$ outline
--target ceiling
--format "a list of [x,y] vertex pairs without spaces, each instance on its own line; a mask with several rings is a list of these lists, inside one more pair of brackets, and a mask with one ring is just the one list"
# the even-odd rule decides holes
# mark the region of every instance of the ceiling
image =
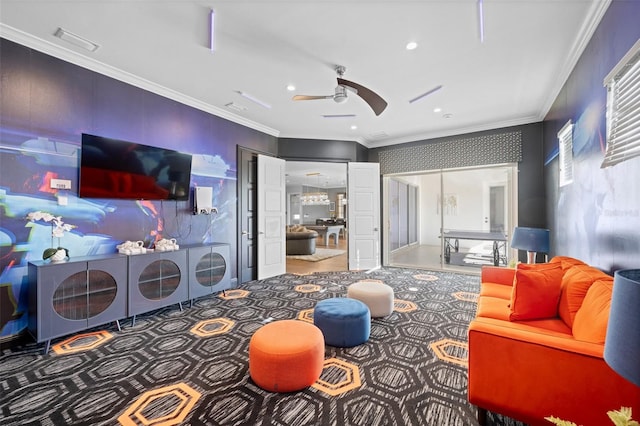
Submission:
[[307,186],[315,188],[346,188],[347,184],[347,163],[327,162],[288,161],[287,161],[285,166],[286,182],[286,186],[298,185]]
[[[367,148],[541,121],[544,117],[609,4],[610,0],[341,0],[238,0],[198,1],[154,0],[113,1],[99,0],[0,0],[0,36],[272,135],[280,137],[360,141]],[[332,95],[336,84],[335,65],[347,67],[344,78],[373,90],[388,102],[388,107],[378,117],[359,96],[350,93],[348,102],[338,104],[332,100],[292,101],[293,94]],[[54,36],[59,26],[99,45],[95,52],[86,51]],[[210,50],[210,9],[215,10],[215,51]],[[408,101],[439,86],[443,88],[413,103]],[[326,118],[322,115],[355,114],[348,118]],[[240,91],[267,105],[269,109],[241,95]],[[413,51],[404,48],[411,40],[419,45]],[[484,28],[484,38],[480,37],[480,21]],[[289,84],[295,85],[295,91],[286,90]],[[228,103],[241,110],[229,109]]]

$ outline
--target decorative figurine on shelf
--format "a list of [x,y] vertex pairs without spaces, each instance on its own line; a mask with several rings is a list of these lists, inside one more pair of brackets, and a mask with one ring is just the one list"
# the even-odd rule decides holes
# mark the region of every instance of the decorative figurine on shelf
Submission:
[[[28,213],[27,218],[30,222],[43,221],[51,224],[52,228],[51,235],[51,248],[45,249],[43,253],[43,259],[45,260],[49,259],[53,262],[57,262],[69,258],[69,250],[60,246],[60,240],[64,235],[64,231],[70,231],[77,226],[66,224],[64,223],[61,216],[55,216],[49,213],[38,211]],[[54,243],[54,237],[58,239],[58,247],[53,247]]]
[[168,239],[162,238],[162,239],[156,242],[155,245],[155,250],[158,251],[172,251],[177,250],[179,249],[179,245],[177,244],[177,240],[174,238]]
[[43,259],[46,260],[48,259],[53,262],[59,262],[69,258],[69,253],[67,249],[62,247],[58,247],[56,248],[50,248],[46,249],[43,253]]
[[128,240],[116,246],[119,253],[128,255],[137,254],[143,254],[147,251],[144,246],[144,241],[130,241]]

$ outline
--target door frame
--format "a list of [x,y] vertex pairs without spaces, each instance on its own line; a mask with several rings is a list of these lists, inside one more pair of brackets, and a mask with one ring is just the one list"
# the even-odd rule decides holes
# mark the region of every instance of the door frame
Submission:
[[[483,213],[485,209],[484,204],[487,204],[486,211],[488,211],[488,186],[504,186],[506,198],[511,200],[510,205],[506,206],[505,221],[510,228],[505,230],[507,237],[508,255],[509,259],[517,258],[517,251],[510,248],[509,244],[512,228],[518,226],[518,163],[502,163],[496,164],[445,169],[422,170],[413,172],[394,173],[382,175],[382,192],[381,197],[383,232],[382,239],[382,251],[383,266],[395,266],[392,261],[389,241],[389,212],[390,206],[389,182],[391,177],[434,175],[440,175],[440,198],[444,192],[442,177],[444,173],[467,170],[482,169],[507,168],[509,172],[507,179],[498,181],[489,181],[489,185],[486,185],[486,195],[483,193]],[[447,271],[454,270],[450,267],[445,267],[444,261],[441,259],[438,267],[430,263],[428,269]],[[444,225],[444,215],[440,215],[440,230]],[[425,207],[426,200],[422,200],[418,205],[420,209]],[[423,243],[421,234],[418,234],[418,245]],[[441,254],[443,250],[444,239],[440,238]],[[413,265],[419,268],[421,265]],[[460,272],[468,272],[466,269]],[[420,229],[420,219],[418,223]]]
[[[245,165],[242,162],[243,152],[248,155],[252,156],[256,161],[256,170],[257,168],[257,156],[260,154],[267,156],[276,157],[274,154],[238,145],[237,144],[236,157],[236,167],[237,171],[236,194],[237,207],[236,218],[236,225],[237,229],[236,236],[236,271],[238,284],[240,284],[257,279],[257,266],[254,261],[251,279],[243,281],[243,276],[242,272],[243,264],[242,262],[243,258],[242,254],[243,247],[242,243],[243,233],[242,212],[244,208],[242,193],[247,190],[247,183],[242,180]],[[252,220],[252,229],[246,231],[257,238],[257,220]],[[252,249],[254,259],[257,259],[257,244],[254,244]],[[254,202],[254,208],[257,208],[257,198]]]
[[[241,217],[243,208],[245,207],[242,203],[242,191],[246,190],[246,184],[242,180],[243,165],[241,159],[241,152],[248,153],[257,159],[260,154],[271,157],[279,158],[286,161],[335,162],[346,163],[348,176],[349,170],[349,164],[352,163],[358,164],[360,162],[353,162],[336,159],[332,161],[327,159],[322,160],[314,159],[302,159],[282,158],[270,153],[249,148],[237,145],[237,157],[236,161],[237,167],[237,212],[236,216],[237,234],[237,248],[236,252],[237,260],[237,268],[238,284],[248,281],[242,281],[242,246],[243,230]],[[382,230],[381,216],[379,215],[377,224],[378,240],[378,268],[383,264],[382,256],[384,252],[382,245],[384,238]],[[258,232],[258,217],[253,222],[252,229],[247,231],[257,236]],[[255,262],[252,280],[258,279],[257,268],[257,262]],[[347,223],[353,220],[347,209],[346,215]],[[378,193],[378,200],[381,206],[383,201],[380,190]],[[257,260],[258,252],[257,243],[254,247],[254,255]],[[376,181],[379,191],[381,179],[378,174]],[[354,243],[348,238],[347,243],[349,247]],[[347,193],[349,189],[349,179],[347,178]],[[346,263],[349,270],[349,258]]]

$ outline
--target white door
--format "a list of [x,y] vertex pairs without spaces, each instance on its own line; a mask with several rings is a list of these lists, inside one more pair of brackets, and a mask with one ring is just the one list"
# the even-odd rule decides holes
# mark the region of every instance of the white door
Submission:
[[348,163],[348,185],[347,192],[348,206],[349,266],[349,270],[368,270],[380,267],[380,175],[378,163]]
[[257,274],[259,280],[286,273],[285,225],[286,211],[285,161],[277,158],[262,155],[258,155],[258,162],[257,166],[258,174],[257,183],[258,187],[257,200],[258,208],[257,212],[258,222],[258,269]]

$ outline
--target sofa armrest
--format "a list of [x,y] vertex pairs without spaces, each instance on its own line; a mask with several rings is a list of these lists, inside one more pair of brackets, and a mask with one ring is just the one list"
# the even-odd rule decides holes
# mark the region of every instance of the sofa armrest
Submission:
[[489,282],[511,286],[513,285],[513,281],[515,274],[515,269],[502,267],[490,266],[484,265],[481,270],[481,283]]
[[607,411],[629,405],[636,413],[640,408],[640,389],[616,374],[602,359],[602,345],[576,341],[571,337],[550,331],[536,332],[534,327],[496,320],[482,318],[471,321],[469,332],[468,363],[468,400],[479,407],[503,414],[532,425],[549,424],[543,418],[551,415],[572,421],[586,426],[608,424]]

